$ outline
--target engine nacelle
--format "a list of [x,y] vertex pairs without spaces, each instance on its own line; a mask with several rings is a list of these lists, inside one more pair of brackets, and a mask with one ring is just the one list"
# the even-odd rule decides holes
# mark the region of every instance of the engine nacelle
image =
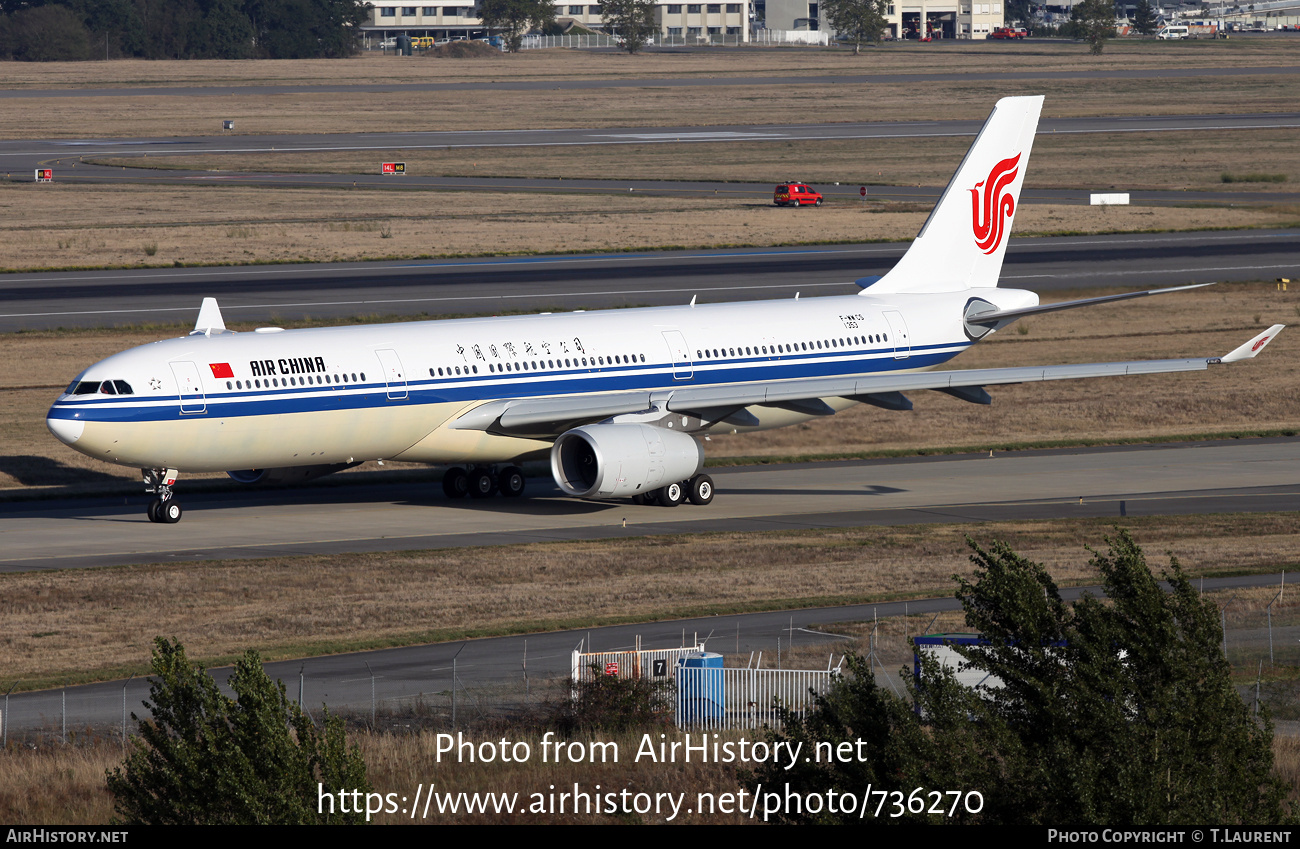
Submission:
[[227,475],[238,483],[249,485],[290,485],[302,483],[359,465],[354,463],[326,464],[309,466],[227,471]]
[[565,494],[579,498],[598,499],[625,497],[647,492],[669,484],[690,479],[703,468],[704,456],[701,444],[688,434],[644,424],[596,424],[568,430],[556,440],[551,451],[551,464],[554,479]]

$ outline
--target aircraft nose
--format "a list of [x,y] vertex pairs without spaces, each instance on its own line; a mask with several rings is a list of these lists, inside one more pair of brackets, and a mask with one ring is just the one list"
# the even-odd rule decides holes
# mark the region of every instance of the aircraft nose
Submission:
[[70,446],[77,442],[82,435],[85,427],[84,421],[59,418],[46,418],[47,427],[56,438]]

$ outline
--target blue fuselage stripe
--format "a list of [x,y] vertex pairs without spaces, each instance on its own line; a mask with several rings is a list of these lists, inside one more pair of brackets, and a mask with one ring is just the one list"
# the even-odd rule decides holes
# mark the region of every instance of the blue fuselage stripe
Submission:
[[164,421],[205,416],[244,417],[387,407],[396,404],[435,404],[639,390],[667,390],[679,387],[758,383],[801,378],[836,377],[926,368],[948,361],[972,343],[965,341],[913,348],[909,357],[894,358],[893,351],[852,351],[698,361],[676,367],[678,372],[691,371],[689,378],[674,379],[672,363],[643,364],[543,372],[523,371],[413,380],[390,387],[383,383],[324,385],[206,393],[178,400],[154,397],[100,396],[58,401],[49,411],[48,418],[87,421],[122,422]]

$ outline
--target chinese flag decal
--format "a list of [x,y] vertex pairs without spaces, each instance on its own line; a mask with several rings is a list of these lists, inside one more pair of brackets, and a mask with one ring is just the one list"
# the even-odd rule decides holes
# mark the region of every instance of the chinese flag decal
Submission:
[[227,363],[216,363],[210,364],[210,368],[213,374],[214,378],[234,378],[231,366]]

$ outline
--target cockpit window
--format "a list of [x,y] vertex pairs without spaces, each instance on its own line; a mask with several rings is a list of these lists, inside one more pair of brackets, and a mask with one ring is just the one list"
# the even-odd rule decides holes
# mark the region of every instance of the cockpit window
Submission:
[[72,382],[64,393],[69,395],[80,396],[98,393],[109,395],[134,395],[133,389],[129,383],[123,380],[83,381]]

